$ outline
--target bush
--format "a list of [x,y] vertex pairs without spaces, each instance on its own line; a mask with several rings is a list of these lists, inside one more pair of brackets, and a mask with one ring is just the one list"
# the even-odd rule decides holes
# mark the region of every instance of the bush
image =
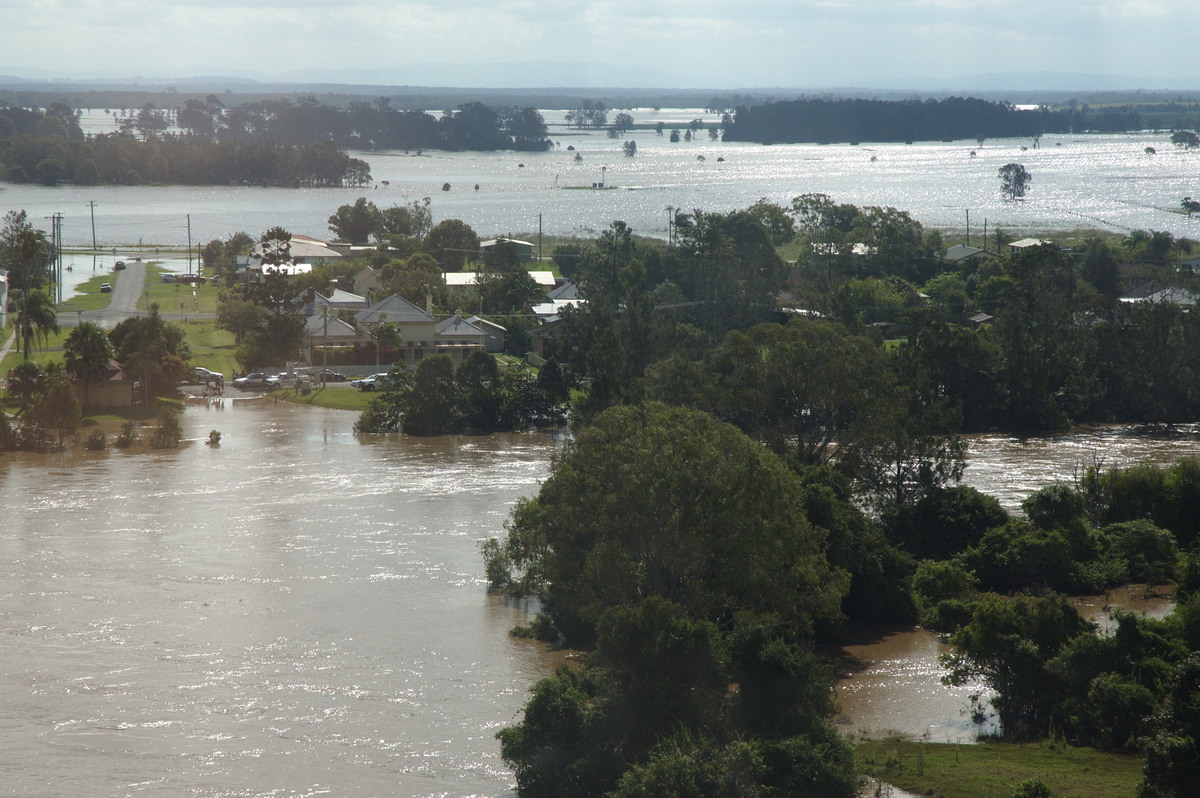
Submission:
[[120,432],[114,441],[114,445],[118,448],[127,448],[133,445],[137,441],[136,426],[136,421],[130,419],[125,422]]
[[97,430],[93,430],[87,437],[84,444],[86,449],[94,451],[100,451],[105,449],[107,445],[107,437],[104,432]]
[[158,420],[159,426],[151,438],[151,444],[156,448],[172,448],[177,446],[182,436],[182,427],[178,410],[165,405],[159,412]]

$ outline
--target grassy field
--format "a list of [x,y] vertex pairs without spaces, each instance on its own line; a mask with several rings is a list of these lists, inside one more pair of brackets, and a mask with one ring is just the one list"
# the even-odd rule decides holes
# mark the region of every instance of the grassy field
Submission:
[[138,304],[139,309],[148,310],[151,305],[157,304],[163,313],[215,313],[221,287],[213,284],[195,285],[179,283],[162,283],[160,277],[164,270],[153,264],[147,266],[145,287]]
[[274,391],[272,395],[282,400],[305,405],[360,412],[367,407],[371,400],[379,395],[377,392],[366,392],[343,386],[322,388],[318,386],[306,395],[292,388]]
[[1008,798],[1018,784],[1035,777],[1043,780],[1055,798],[1133,798],[1141,779],[1142,757],[1115,754],[1050,742],[1023,744],[985,742],[972,745],[935,744],[893,739],[859,741],[856,750],[864,774],[916,794],[945,798]]
[[234,370],[240,368],[234,353],[235,347],[233,334],[228,331],[217,329],[211,320],[191,320],[178,325],[183,329],[191,354],[190,362],[192,366],[199,366],[224,374],[230,381]]

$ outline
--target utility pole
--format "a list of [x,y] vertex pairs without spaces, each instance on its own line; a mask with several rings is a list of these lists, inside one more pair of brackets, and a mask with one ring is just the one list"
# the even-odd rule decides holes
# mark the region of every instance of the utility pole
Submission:
[[188,274],[193,274],[191,266],[192,261],[191,238],[190,214],[187,214],[187,241],[188,263]]

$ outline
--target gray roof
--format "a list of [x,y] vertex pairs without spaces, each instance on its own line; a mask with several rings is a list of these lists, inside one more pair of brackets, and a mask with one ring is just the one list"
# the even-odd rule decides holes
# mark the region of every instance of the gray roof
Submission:
[[434,334],[439,336],[456,337],[486,337],[487,333],[457,314],[439,323],[435,329]]
[[360,324],[374,324],[382,322],[399,323],[431,323],[436,322],[436,318],[407,300],[394,294],[356,314],[354,319]]

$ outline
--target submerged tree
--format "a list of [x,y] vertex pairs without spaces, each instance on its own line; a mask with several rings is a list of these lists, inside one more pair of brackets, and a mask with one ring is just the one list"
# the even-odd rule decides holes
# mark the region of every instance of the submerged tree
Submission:
[[1009,163],[999,168],[999,176],[1001,183],[1001,193],[1011,201],[1023,198],[1027,192],[1028,186],[1033,177],[1023,165],[1015,163]]

